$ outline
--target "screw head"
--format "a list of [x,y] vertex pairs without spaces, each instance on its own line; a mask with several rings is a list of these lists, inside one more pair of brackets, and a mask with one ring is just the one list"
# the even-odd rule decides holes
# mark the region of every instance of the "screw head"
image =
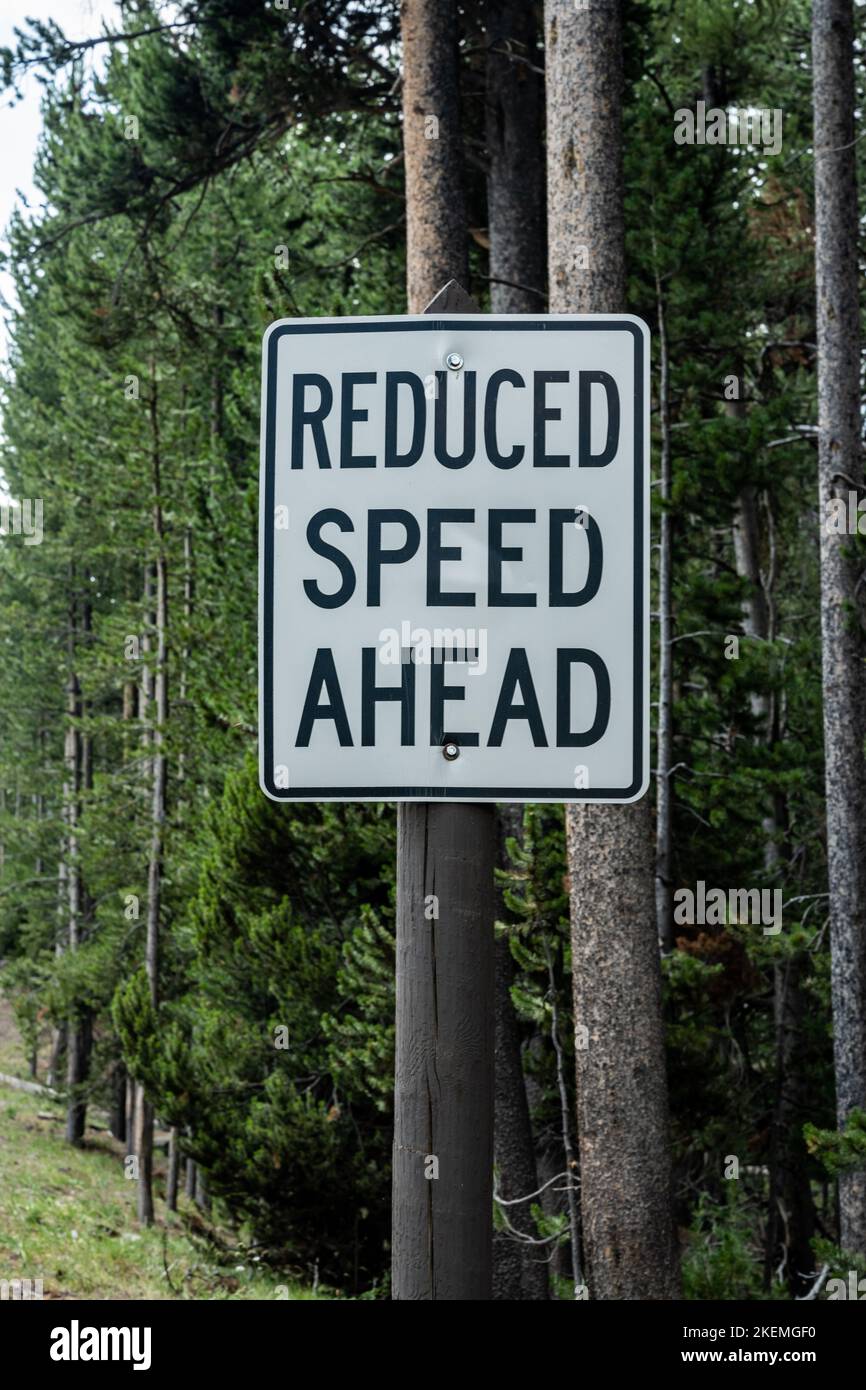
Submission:
[[459,746],[453,741],[449,740],[444,743],[442,751],[446,760],[453,761],[459,757],[460,750]]
[[458,352],[450,352],[446,358],[446,364],[450,370],[457,371],[463,367],[464,363],[464,357]]

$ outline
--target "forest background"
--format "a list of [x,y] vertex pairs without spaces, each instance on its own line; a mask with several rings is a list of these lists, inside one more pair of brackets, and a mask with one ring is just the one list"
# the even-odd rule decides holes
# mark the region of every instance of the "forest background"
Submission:
[[[406,238],[399,6],[390,0],[249,5],[241,0],[122,0],[110,35],[72,43],[57,21],[33,22],[2,57],[8,92],[30,71],[44,81],[43,129],[34,177],[45,206],[14,213],[6,263],[18,296],[3,395],[2,471],[11,500],[42,499],[42,544],[11,534],[0,545],[0,982],[30,1059],[30,1075],[63,1097],[67,1142],[86,1145],[89,1115],[105,1111],[119,1152],[138,1161],[128,1197],[144,1227],[188,1208],[230,1225],[257,1260],[352,1297],[387,1295],[393,1078],[395,813],[392,805],[274,805],[259,792],[256,768],[256,608],[260,338],[276,317],[404,313]],[[864,1163],[863,1113],[837,1133],[822,715],[820,540],[826,521],[816,482],[818,419],[811,6],[802,0],[647,0],[624,5],[623,142],[628,309],[649,323],[653,340],[654,782],[657,894],[675,1223],[688,1299],[801,1297],[830,1276],[866,1270],[866,1244],[841,1246],[836,1176]],[[497,1176],[498,1198],[533,1200],[496,1209],[495,1297],[572,1298],[583,1269],[568,867],[563,807],[532,806],[501,816],[497,994]],[[546,312],[545,31],[541,5],[491,0],[454,6],[470,292],[491,312]],[[776,934],[729,919],[677,922],[673,893],[696,885],[781,890],[784,928]],[[676,142],[676,111],[717,108],[782,110],[782,149]],[[863,9],[856,7],[854,44],[861,101]],[[154,1123],[168,1150],[152,1170]]]

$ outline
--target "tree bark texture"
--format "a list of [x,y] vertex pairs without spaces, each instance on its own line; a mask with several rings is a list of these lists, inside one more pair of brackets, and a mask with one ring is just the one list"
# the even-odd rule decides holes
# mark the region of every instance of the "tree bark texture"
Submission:
[[485,20],[487,46],[485,115],[488,158],[487,187],[491,313],[539,313],[545,309],[545,187],[543,141],[544,100],[543,81],[538,71],[537,30],[534,6],[526,0],[487,0]]
[[[677,1298],[679,1294],[679,1265],[673,1218],[671,1165],[655,900],[655,854],[650,802],[646,799],[633,805],[572,805],[567,816],[575,1024],[588,1027],[588,1046],[576,1050],[582,1219],[587,1282],[592,1298],[610,1300]],[[621,111],[622,89],[622,21],[620,0],[597,0],[583,11],[568,0],[546,0],[549,271],[551,307],[554,312],[619,312],[625,309],[625,275]]]
[[451,278],[468,290],[467,232],[462,167],[456,5],[453,0],[401,0],[401,28],[403,55],[403,103],[407,238],[407,276],[410,312],[418,313]]
[[[866,1107],[866,765],[863,742],[866,731],[866,643],[861,565],[852,554],[851,538],[827,528],[829,501],[854,489],[862,497],[863,475],[860,403],[860,346],[858,244],[859,223],[855,167],[855,110],[853,6],[851,0],[815,0],[812,6],[819,451],[819,493],[824,747],[837,1121],[843,1127],[853,1107]],[[845,1173],[839,1180],[840,1236],[843,1249],[866,1255],[866,1170]]]

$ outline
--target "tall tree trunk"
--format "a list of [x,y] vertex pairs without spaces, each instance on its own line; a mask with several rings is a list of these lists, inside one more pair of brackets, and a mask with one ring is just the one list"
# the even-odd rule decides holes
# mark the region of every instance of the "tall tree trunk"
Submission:
[[133,1124],[134,1148],[138,1163],[137,1186],[137,1219],[144,1225],[152,1224],[154,1217],[152,1185],[153,1163],[153,1132],[154,1118],[153,1107],[147,1098],[143,1084],[137,1081],[135,1089],[134,1116]]
[[[139,707],[142,724],[142,739],[145,750],[143,763],[144,775],[150,777],[152,792],[153,784],[153,706],[155,695],[155,680],[150,658],[152,654],[152,632],[155,627],[154,598],[155,566],[149,561],[144,569],[144,600],[145,624],[141,646],[143,660],[141,685],[139,695]],[[152,1188],[153,1146],[153,1110],[145,1094],[143,1083],[136,1077],[133,1110],[133,1145],[138,1167],[137,1182],[137,1211],[139,1220],[144,1224],[152,1223],[154,1214]],[[147,971],[149,941],[146,933],[145,944],[145,967]]]
[[[843,1127],[854,1107],[866,1108],[866,765],[863,742],[866,731],[866,640],[861,565],[852,553],[851,539],[826,527],[830,500],[863,487],[860,399],[860,326],[858,256],[859,225],[855,165],[853,35],[853,0],[813,0],[812,21],[813,57],[819,456],[819,494],[824,743],[837,1122]],[[866,1170],[845,1173],[839,1180],[841,1246],[853,1254],[866,1255]]]
[[166,1184],[166,1209],[170,1211],[177,1211],[177,1202],[180,1158],[178,1142],[178,1129],[175,1125],[170,1128]]
[[665,305],[660,275],[656,268],[656,296],[660,352],[659,375],[659,407],[661,438],[659,498],[661,504],[658,579],[659,634],[657,743],[656,754],[656,875],[655,888],[656,922],[660,947],[665,954],[673,948],[673,790],[671,780],[673,761],[673,681],[672,518],[670,510],[672,473],[670,401],[670,370]]
[[[668,1113],[654,888],[655,860],[650,802],[646,797],[635,805],[570,805],[567,816],[575,1022],[588,1028],[588,1047],[576,1049],[582,1220],[588,1285],[593,1298],[611,1300],[676,1298],[679,1293],[679,1261],[674,1228]],[[621,3],[610,0],[577,11],[571,0],[546,0],[549,269],[551,307],[554,312],[616,312],[625,309],[625,276],[621,112],[623,74]]]
[[[167,592],[166,562],[164,550],[160,548],[156,561],[156,590],[157,646],[154,682],[155,690],[155,722],[152,732],[152,779],[151,840],[148,870],[148,890],[145,959],[151,1002],[155,1011],[158,1005],[159,938],[164,840],[166,785],[165,731],[167,716]],[[147,1126],[145,1140],[149,1152],[146,1179],[143,1172],[139,1189],[139,1219],[146,1223],[153,1219],[152,1171],[153,1108],[146,1102]],[[158,494],[154,512],[154,524],[160,547],[163,543],[161,505]]]
[[[64,1070],[68,1028],[67,1024],[63,1021],[52,1033],[51,1047],[46,1074],[46,1084],[52,1088],[58,1088]],[[55,951],[57,955],[63,954],[58,945]]]
[[125,1144],[127,1136],[126,1113],[127,1078],[126,1070],[122,1063],[118,1061],[114,1066],[111,1079],[112,1097],[111,1101],[109,1125],[112,1136],[120,1142]]
[[199,1165],[195,1165],[195,1201],[200,1210],[206,1213],[210,1212],[211,1204],[207,1174]]
[[[64,748],[66,779],[64,785],[64,813],[66,824],[67,875],[66,880],[68,912],[67,925],[67,949],[76,953],[81,943],[83,926],[84,896],[80,864],[79,826],[81,793],[83,782],[83,746],[79,723],[82,711],[80,683],[77,671],[78,604],[74,595],[75,571],[70,566],[70,582],[73,587],[68,619],[68,671],[66,687],[66,703],[67,723]],[[90,1037],[89,1018],[77,1004],[68,1021],[66,1063],[67,1100],[65,1133],[66,1141],[77,1146],[83,1140],[86,1122],[86,1105],[81,1088],[86,1078]]]
[[[150,732],[152,794],[151,803],[151,837],[148,868],[145,964],[151,1003],[155,1012],[158,1006],[159,935],[166,808],[166,764],[165,745],[168,714],[167,637],[168,630],[167,569],[161,478],[161,450],[158,403],[158,384],[155,370],[152,366],[149,408],[151,425],[153,506],[152,522],[155,545],[154,573],[156,590],[155,625],[156,646],[153,679],[153,716]],[[151,1224],[154,1215],[152,1185],[153,1155],[153,1106],[142,1096],[138,1216],[142,1224]]]
[[[802,1037],[808,1003],[802,987],[805,962],[802,954],[784,959],[774,966],[775,1089],[770,1138],[770,1175],[765,1250],[765,1284],[769,1288],[776,1271],[781,1271],[794,1297],[803,1296],[812,1282],[808,1277],[814,1261],[810,1244],[816,1225],[802,1127],[808,1116],[808,1097],[804,1094]],[[765,579],[762,567],[762,541],[758,492],[754,485],[746,484],[738,495],[733,536],[736,571],[749,582],[743,609],[743,630],[751,640],[768,641],[776,635],[772,573]],[[769,875],[778,876],[780,865],[778,835],[788,822],[785,798],[777,794],[762,819],[764,838],[764,870]],[[755,691],[750,702],[763,741],[771,748],[781,737],[776,698]],[[739,397],[725,401],[725,413],[734,420],[746,420],[742,365],[738,365]]]
[[83,1142],[86,1126],[87,1101],[81,1091],[87,1081],[92,1043],[92,1016],[89,1010],[83,1010],[70,1025],[67,1049],[67,1090],[69,1094],[66,1119],[66,1138],[68,1142],[78,1145]]
[[[93,1011],[88,1007],[80,1006],[75,1039],[75,1087],[78,1095],[77,1142],[82,1140],[85,1132],[87,1103],[84,1091],[89,1075],[93,1038]],[[91,733],[85,727],[80,736],[81,788],[85,807],[93,788],[93,743]],[[92,931],[95,904],[84,879],[80,877],[79,897],[80,919],[79,947]],[[89,598],[85,598],[82,607],[82,631],[84,643],[88,643],[92,627],[92,610]],[[81,715],[87,715],[89,707],[83,700],[81,704]],[[70,1071],[67,1084],[72,1084]]]
[[401,27],[403,54],[403,133],[405,172],[407,232],[407,282],[410,313],[418,313],[450,279],[455,279],[468,291],[467,229],[463,185],[457,45],[456,5],[453,0],[401,0]]
[[[136,1081],[129,1073],[121,1057],[115,1062],[116,1094],[116,1119],[112,1119],[112,1134],[122,1142],[127,1156],[135,1154]],[[128,764],[131,740],[130,725],[138,713],[139,693],[135,680],[126,680],[122,686],[122,756],[124,768]]]
[[126,1085],[125,1110],[125,1143],[128,1154],[135,1154],[135,1119],[136,1097],[136,1084],[133,1078],[127,1074]]
[[[545,244],[544,231],[543,86],[535,67],[538,32],[534,9],[523,0],[487,0],[485,11],[486,44],[486,125],[488,156],[487,199],[490,248],[491,311],[496,314],[541,312],[544,307]],[[500,937],[495,944],[495,1116],[494,1149],[500,1195],[507,1200],[529,1195],[539,1188],[532,1127],[522,1065],[520,1030],[511,997],[515,966],[507,938]],[[493,1297],[499,1300],[543,1300],[549,1298],[549,1269],[539,1248],[520,1244],[513,1235],[501,1230],[494,1238]],[[500,868],[508,867],[507,838],[522,839],[522,807],[514,804],[500,807],[497,819],[498,860]],[[507,1208],[509,1224],[524,1235],[536,1234],[529,1202]]]
[[810,1098],[804,1089],[804,1038],[807,1022],[808,997],[801,986],[807,962],[803,952],[789,957],[774,968],[774,1020],[776,1036],[775,1099],[771,1136],[770,1181],[766,1241],[765,1282],[768,1289],[777,1273],[784,1279],[793,1297],[803,1297],[813,1283],[814,1259],[811,1244],[816,1229],[815,1210],[802,1131],[810,1112]]
[[487,52],[485,109],[488,158],[487,197],[490,250],[491,310],[494,314],[541,312],[545,306],[545,190],[543,144],[544,97],[537,50],[538,28],[533,4],[526,0],[487,0],[485,15]]
[[[184,530],[183,551],[183,610],[184,636],[180,659],[178,686],[178,698],[181,708],[185,707],[188,691],[190,649],[189,644],[193,610],[194,580],[192,538],[192,528],[188,526]],[[178,751],[176,776],[177,788],[177,801],[185,806],[184,787],[186,772],[186,758],[185,751],[182,746]]]
[[[64,953],[68,939],[68,878],[66,812],[64,799],[57,880],[55,957],[58,961]],[[62,1020],[52,1032],[50,1055],[46,1075],[46,1084],[52,1088],[59,1088],[65,1067],[68,1027],[67,1020]]]

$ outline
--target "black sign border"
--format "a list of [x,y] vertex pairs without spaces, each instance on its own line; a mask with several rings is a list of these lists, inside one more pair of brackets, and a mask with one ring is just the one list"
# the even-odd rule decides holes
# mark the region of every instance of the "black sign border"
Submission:
[[[579,320],[498,320],[490,316],[460,317],[453,315],[431,318],[336,321],[332,322],[279,323],[267,330],[265,430],[264,434],[263,591],[259,595],[261,623],[260,653],[260,784],[269,797],[278,801],[357,800],[390,801],[601,802],[638,800],[643,780],[644,742],[644,629],[643,614],[645,561],[643,523],[649,452],[644,413],[644,334],[636,319],[598,318]],[[288,334],[412,331],[436,332],[448,329],[463,331],[625,331],[631,333],[635,348],[634,373],[634,409],[635,429],[633,662],[634,672],[633,739],[633,780],[628,788],[587,788],[584,796],[576,788],[452,788],[398,787],[276,788],[273,781],[273,608],[276,372],[279,339]]]

